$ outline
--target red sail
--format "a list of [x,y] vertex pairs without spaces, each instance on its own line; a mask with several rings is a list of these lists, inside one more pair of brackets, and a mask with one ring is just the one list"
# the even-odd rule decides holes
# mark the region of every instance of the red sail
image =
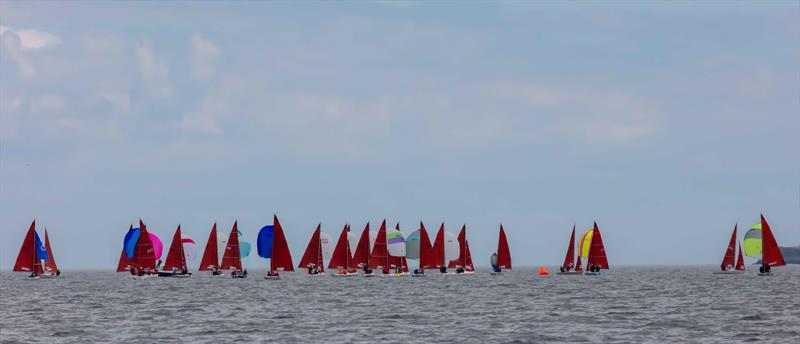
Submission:
[[240,252],[239,248],[238,231],[238,221],[236,221],[233,226],[226,245],[225,251],[223,255],[220,269],[225,270],[233,268],[239,271],[243,271],[241,260]]
[[575,232],[575,226],[573,226],[573,228],[572,232],[567,251],[564,262],[561,267],[566,271],[570,270],[573,266],[573,262],[575,258],[574,250]]
[[762,265],[777,266],[784,266],[785,262],[779,247],[767,222],[762,213],[761,217],[762,233]]
[[351,270],[351,261],[349,244],[348,235],[348,228],[349,228],[346,224],[342,231],[335,247],[330,261],[328,267],[330,269],[342,269]]
[[270,267],[271,271],[276,271],[280,269],[284,271],[294,271],[291,255],[286,238],[277,216],[274,216],[274,233],[272,245],[272,255],[270,259]]
[[36,252],[35,235],[35,219],[30,226],[21,246],[13,271],[18,272],[35,272],[37,275],[42,273],[43,271],[40,260],[39,260]]
[[419,263],[421,268],[429,268],[433,267],[436,261],[436,257],[435,253],[432,248],[428,234],[422,222],[420,222],[420,256]]
[[728,270],[734,266],[736,243],[736,236],[738,224],[735,226],[727,248],[720,266],[721,270],[724,271]]
[[209,236],[201,261],[198,271],[204,271],[213,270],[214,268],[219,266],[218,245],[217,238],[217,232],[216,223],[214,223]]
[[324,272],[324,266],[322,248],[320,237],[321,235],[321,224],[318,224],[317,228],[313,233],[302,258],[298,266],[300,268],[306,269],[313,264],[322,272]]
[[368,268],[372,269],[376,269],[381,266],[384,269],[388,269],[390,265],[389,264],[389,258],[387,246],[386,233],[386,222],[384,219],[377,234],[376,239],[371,252],[370,257]]
[[165,263],[164,262],[163,271],[169,271],[173,269],[173,268],[179,271],[188,270],[186,266],[185,257],[183,249],[183,244],[181,240],[181,229],[179,225],[174,234]]
[[453,260],[448,263],[448,268],[453,268],[464,267],[468,271],[473,271],[474,267],[472,263],[471,256],[469,249],[469,245],[466,236],[466,227],[467,226],[463,225],[460,231],[457,239],[461,250],[457,259]]
[[45,231],[45,243],[46,251],[48,255],[48,259],[45,262],[45,270],[54,273],[58,271],[58,268],[51,248],[48,233],[46,228]]
[[576,260],[575,271],[580,272],[582,271],[582,263],[581,256],[582,255],[578,254]]
[[[118,266],[116,272],[124,272],[130,270],[131,265],[135,265],[135,259],[131,258],[131,259],[128,258],[125,251],[125,247],[123,246],[118,264]],[[132,224],[129,229],[129,231],[132,230]]]
[[510,252],[507,241],[507,238],[502,225],[500,225],[499,240],[497,253],[498,255],[498,266],[505,269],[512,269],[512,265]]
[[469,247],[469,241],[465,239],[464,243],[465,247],[465,257],[464,261],[465,265],[465,270],[470,271],[474,271],[475,269],[472,261],[471,254]]
[[445,231],[443,222],[437,233],[433,246],[432,250],[429,251],[431,260],[433,265],[432,266],[436,268],[439,268],[443,266],[446,266],[444,250],[444,233]]
[[353,253],[353,258],[352,267],[359,267],[368,266],[370,259],[369,227],[369,221],[363,230],[360,238]]
[[592,235],[591,242],[588,254],[587,266],[597,265],[602,269],[608,269],[609,267],[604,246],[600,232],[595,221]]
[[155,272],[156,266],[155,250],[154,249],[148,232],[145,225],[140,219],[140,234],[135,247],[134,258],[138,264],[139,267],[146,271]]
[[745,270],[745,266],[743,256],[742,249],[741,245],[739,245],[739,249],[737,262],[736,263],[735,270],[739,270],[743,271]]

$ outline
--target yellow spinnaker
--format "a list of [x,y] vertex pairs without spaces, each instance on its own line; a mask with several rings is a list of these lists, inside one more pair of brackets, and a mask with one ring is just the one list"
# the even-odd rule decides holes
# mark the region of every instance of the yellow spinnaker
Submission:
[[590,248],[591,240],[593,232],[593,228],[590,228],[584,232],[581,236],[578,242],[578,254],[583,258],[588,258],[589,248]]

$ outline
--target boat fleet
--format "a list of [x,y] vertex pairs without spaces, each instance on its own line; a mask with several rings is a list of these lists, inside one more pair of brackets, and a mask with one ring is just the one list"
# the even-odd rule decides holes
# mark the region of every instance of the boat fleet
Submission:
[[[268,260],[268,270],[264,278],[270,280],[280,279],[282,273],[295,271],[295,266],[309,277],[329,276],[345,278],[357,276],[370,277],[423,277],[431,275],[470,275],[475,273],[465,224],[456,236],[445,229],[444,223],[440,226],[431,244],[429,233],[421,221],[418,229],[408,234],[400,230],[399,222],[393,229],[388,229],[384,219],[377,232],[371,230],[368,222],[358,237],[352,232],[349,223],[344,226],[334,244],[328,234],[322,232],[320,223],[314,230],[298,265],[294,265],[284,231],[278,219],[275,215],[272,224],[264,226],[259,230],[256,240],[256,250],[259,257]],[[173,235],[165,260],[162,263],[163,244],[158,236],[148,231],[145,223],[140,220],[137,228],[130,225],[123,238],[121,251],[116,271],[126,273],[131,279],[162,278],[187,278],[192,276],[186,261],[194,260],[197,245],[193,239],[183,234],[179,224]],[[735,258],[737,242],[737,224],[734,229],[720,267],[719,275],[739,275],[744,273],[743,250],[745,256],[761,257],[759,276],[770,276],[772,267],[785,265],[782,254],[766,220],[762,214],[760,222],[748,230]],[[215,277],[248,278],[248,273],[242,264],[242,258],[250,256],[252,245],[243,236],[236,221],[229,233],[218,233],[217,224],[213,224],[197,271],[208,271]],[[556,274],[562,276],[597,275],[610,268],[600,231],[596,222],[576,241],[576,225],[572,229],[564,261]],[[42,241],[36,230],[35,219],[31,224],[21,246],[13,271],[29,273],[30,278],[52,278],[62,276],[56,264],[47,230]],[[490,257],[491,275],[496,276],[513,267],[505,229],[500,224],[497,250]],[[409,270],[408,260],[418,260],[417,269]],[[549,275],[548,269],[541,267],[538,274]]]

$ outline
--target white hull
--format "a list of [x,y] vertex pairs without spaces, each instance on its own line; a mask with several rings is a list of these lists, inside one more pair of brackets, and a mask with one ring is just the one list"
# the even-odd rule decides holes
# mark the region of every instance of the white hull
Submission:
[[349,273],[336,273],[330,276],[337,277],[353,277],[359,275],[356,273],[351,273],[347,272]]
[[142,276],[134,275],[128,275],[130,279],[139,280],[154,278],[158,276],[154,274],[147,274],[145,275],[140,275]]

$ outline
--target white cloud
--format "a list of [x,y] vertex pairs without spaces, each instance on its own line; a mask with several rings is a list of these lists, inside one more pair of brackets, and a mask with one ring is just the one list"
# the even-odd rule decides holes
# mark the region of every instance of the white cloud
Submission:
[[163,61],[158,61],[149,45],[145,43],[140,43],[136,50],[136,54],[142,78],[148,90],[155,95],[163,97],[170,97],[172,94],[172,89],[168,82],[168,69],[166,65]]
[[61,39],[57,36],[50,33],[34,29],[16,30],[4,26],[0,26],[0,35],[4,34],[8,32],[12,33],[18,37],[20,42],[20,48],[24,50],[38,49],[54,45],[61,43]]
[[219,47],[209,40],[205,39],[198,34],[195,34],[192,38],[192,68],[193,76],[199,79],[209,79],[213,77],[215,73],[215,68],[214,63],[220,52]]

